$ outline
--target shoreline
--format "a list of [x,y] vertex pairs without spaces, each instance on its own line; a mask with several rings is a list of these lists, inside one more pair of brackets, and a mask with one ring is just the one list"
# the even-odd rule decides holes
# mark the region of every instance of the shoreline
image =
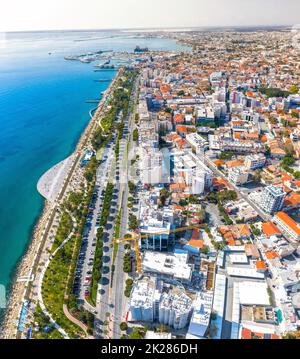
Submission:
[[19,323],[19,316],[24,299],[25,293],[28,287],[28,282],[18,282],[17,278],[23,275],[28,275],[32,271],[37,254],[41,245],[40,238],[42,235],[43,230],[46,225],[47,220],[53,208],[49,202],[45,199],[42,211],[36,224],[34,227],[30,242],[26,251],[20,260],[15,273],[9,296],[3,319],[0,335],[0,338],[10,339],[14,337],[17,331],[17,327]]
[[16,265],[15,275],[10,287],[9,297],[7,301],[7,306],[4,312],[2,324],[0,330],[0,339],[11,339],[16,338],[20,314],[26,295],[31,286],[30,281],[20,282],[17,281],[18,277],[28,275],[37,273],[32,273],[39,263],[38,255],[45,245],[47,237],[43,238],[51,221],[51,217],[55,214],[57,206],[68,187],[69,178],[72,174],[72,169],[78,165],[78,159],[88,143],[89,137],[94,128],[97,123],[97,118],[115,81],[119,76],[122,69],[119,69],[105,91],[104,95],[99,102],[97,107],[90,112],[92,115],[87,125],[81,135],[74,150],[69,156],[74,156],[74,162],[72,167],[65,176],[63,183],[54,203],[51,203],[45,198],[42,211],[30,237],[28,246],[20,260]]

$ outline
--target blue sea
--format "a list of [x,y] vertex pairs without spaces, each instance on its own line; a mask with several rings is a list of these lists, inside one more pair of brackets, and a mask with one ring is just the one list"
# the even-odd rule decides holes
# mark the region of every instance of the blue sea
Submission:
[[85,103],[86,100],[99,98],[101,93],[110,84],[93,81],[102,77],[113,78],[116,72],[93,72],[94,63],[86,64],[76,61],[64,61],[64,55],[78,55],[89,51],[110,50],[126,50],[133,51],[136,45],[155,50],[179,50],[186,49],[172,40],[156,38],[152,39],[136,38],[133,34],[118,32],[96,31],[72,32],[59,32],[11,33],[0,38],[0,210],[0,283],[9,289],[17,265],[29,244],[33,228],[43,208],[43,200],[36,190],[37,181],[46,170],[72,153],[81,134],[89,120],[89,110],[97,105]]

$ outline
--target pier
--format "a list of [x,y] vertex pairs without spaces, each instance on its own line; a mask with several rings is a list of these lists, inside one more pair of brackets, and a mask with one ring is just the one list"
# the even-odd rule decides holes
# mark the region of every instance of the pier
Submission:
[[94,69],[94,72],[104,72],[111,71],[115,71],[121,67],[115,67],[113,68],[106,68]]
[[89,99],[91,100],[86,100],[85,103],[94,103],[98,104],[99,103],[101,99]]
[[102,83],[106,82],[110,82],[112,80],[110,79],[96,79],[93,81],[98,82],[104,82]]

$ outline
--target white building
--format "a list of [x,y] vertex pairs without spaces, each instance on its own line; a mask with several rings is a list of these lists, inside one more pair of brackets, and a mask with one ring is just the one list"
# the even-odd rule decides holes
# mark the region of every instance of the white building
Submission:
[[278,212],[273,218],[274,223],[277,224],[279,229],[290,239],[294,242],[299,242],[300,240],[300,225],[296,222],[289,216],[285,213],[283,212]]
[[139,244],[140,248],[148,250],[165,251],[167,250],[169,245],[172,238],[172,235],[170,231],[172,226],[174,222],[174,215],[172,209],[166,206],[161,208],[159,208],[157,203],[158,199],[159,193],[150,193],[152,192],[144,194],[146,195],[140,197],[139,220],[140,221],[139,225],[141,236],[139,240]]
[[239,339],[240,335],[241,305],[247,305],[254,306],[252,305],[266,306],[270,306],[269,296],[267,290],[268,286],[265,282],[246,281],[242,282],[234,282],[233,287],[233,293],[232,316],[231,339]]
[[152,274],[156,274],[163,278],[174,279],[184,283],[189,283],[191,279],[192,271],[192,266],[187,263],[188,259],[188,253],[165,253],[157,252],[145,251],[142,261],[142,268],[143,272]]
[[275,212],[280,211],[283,206],[284,201],[286,194],[282,188],[277,186],[272,185],[265,187],[261,197],[260,207],[266,212],[270,214],[274,214]]
[[260,168],[264,166],[266,162],[266,159],[264,155],[260,154],[255,154],[247,156],[246,156],[245,160],[244,165],[248,170],[254,170]]
[[145,279],[137,282],[134,286],[132,290],[129,306],[129,310],[131,314],[131,321],[148,321],[152,322],[154,319],[154,307],[155,281],[153,280]]
[[187,143],[191,146],[192,149],[195,154],[200,154],[202,150],[203,149],[208,148],[209,144],[208,143],[203,137],[196,133],[191,133],[186,135],[186,139]]
[[144,184],[156,184],[163,183],[163,161],[162,154],[159,150],[147,149],[143,149],[140,158],[141,158],[140,163],[140,172],[141,182]]
[[186,339],[199,339],[204,338],[207,334],[208,327],[210,322],[210,318],[212,309],[213,295],[211,292],[199,292],[196,299],[193,304],[193,312],[190,323],[187,335],[186,334]]
[[242,153],[246,152],[247,153],[255,153],[259,152],[264,151],[264,146],[260,143],[253,143],[245,142],[237,140],[234,140],[230,137],[223,137],[219,135],[215,135],[209,134],[208,138],[209,140],[209,146],[210,150],[231,151]]
[[185,328],[188,324],[190,320],[192,309],[192,300],[182,291],[174,291],[167,293],[162,293],[160,300],[159,307],[159,316],[158,321],[163,324],[167,325],[176,329],[180,329]]
[[248,182],[248,180],[249,174],[247,170],[244,166],[239,166],[241,167],[236,167],[230,168],[228,172],[228,176],[229,180],[233,182],[234,184],[238,186],[243,185]]
[[138,110],[140,120],[144,121],[148,121],[150,118],[150,116],[148,110],[147,104],[145,99],[143,99],[139,101]]
[[268,289],[268,286],[266,282],[245,281],[243,282],[238,282],[233,284],[239,286],[239,298],[240,304],[245,305],[252,305],[269,306],[270,304],[270,300],[267,289]]
[[195,194],[202,194],[205,190],[209,190],[211,188],[213,179],[213,174],[211,170],[204,164],[202,154],[197,155],[190,152],[186,154],[184,152],[176,153],[174,157],[174,174],[180,177],[180,173],[184,173],[184,176],[186,184],[190,189],[190,193]]
[[141,280],[137,281],[132,290],[129,306],[129,322],[158,322],[167,325],[176,329],[183,329],[189,324],[193,307],[193,301],[185,292],[184,288],[166,283],[153,277],[143,277]]

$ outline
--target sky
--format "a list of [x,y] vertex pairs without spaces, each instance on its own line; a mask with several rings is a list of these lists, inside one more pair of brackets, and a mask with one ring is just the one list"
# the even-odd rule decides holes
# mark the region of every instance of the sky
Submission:
[[58,30],[63,29],[91,29],[146,28],[188,27],[219,26],[284,25],[300,24],[300,0],[294,0],[179,0],[43,0],[0,0],[0,31]]

